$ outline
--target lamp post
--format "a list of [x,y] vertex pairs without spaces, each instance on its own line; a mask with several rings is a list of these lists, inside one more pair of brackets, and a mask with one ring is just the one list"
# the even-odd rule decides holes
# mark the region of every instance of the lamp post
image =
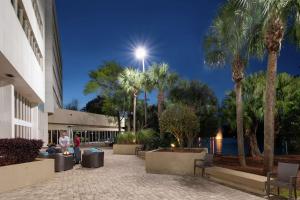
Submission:
[[[135,50],[135,54],[136,58],[142,61],[142,68],[144,74],[145,71],[145,59],[147,55],[147,52],[145,48],[143,47],[139,47]],[[147,97],[146,88],[144,88],[144,115],[145,119],[144,120],[145,126],[147,126]]]

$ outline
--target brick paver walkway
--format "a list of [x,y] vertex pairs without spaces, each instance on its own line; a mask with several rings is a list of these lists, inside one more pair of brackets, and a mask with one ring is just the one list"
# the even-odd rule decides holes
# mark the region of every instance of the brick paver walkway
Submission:
[[64,172],[56,173],[55,178],[41,184],[24,188],[10,192],[0,194],[0,199],[7,200],[27,199],[34,200],[78,200],[76,199],[85,200],[101,199],[106,200],[117,200],[121,199],[128,200],[215,200],[254,200],[262,198],[217,184],[198,177],[189,177],[149,174],[145,173],[144,165],[144,161],[134,156],[113,155],[111,150],[105,150],[105,166],[97,169],[86,169],[76,165],[75,169]]

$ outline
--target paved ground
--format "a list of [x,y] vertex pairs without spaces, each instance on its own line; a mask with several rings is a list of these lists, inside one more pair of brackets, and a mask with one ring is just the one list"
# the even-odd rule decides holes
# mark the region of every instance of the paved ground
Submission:
[[85,200],[121,200],[183,200],[258,200],[262,198],[217,184],[200,178],[165,175],[145,174],[144,161],[134,156],[113,155],[111,150],[105,150],[105,167],[94,169],[85,169],[78,166],[72,170],[64,172],[56,173],[55,178],[36,186],[27,187],[11,192],[1,194],[0,199],[7,200],[27,199],[34,200]]

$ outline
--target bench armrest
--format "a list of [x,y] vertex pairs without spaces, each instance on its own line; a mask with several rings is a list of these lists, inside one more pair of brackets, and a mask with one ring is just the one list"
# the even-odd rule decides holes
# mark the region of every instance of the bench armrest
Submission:
[[204,162],[206,160],[202,159],[195,159],[194,162],[194,166],[195,166],[197,162]]
[[275,178],[277,174],[277,173],[272,172],[268,172],[267,175],[267,179],[268,183],[271,179],[271,178]]

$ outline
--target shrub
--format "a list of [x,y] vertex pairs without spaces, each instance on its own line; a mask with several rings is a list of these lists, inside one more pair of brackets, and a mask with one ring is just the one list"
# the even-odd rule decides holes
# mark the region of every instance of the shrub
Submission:
[[136,139],[135,135],[131,132],[123,132],[125,133],[120,133],[117,137],[117,144],[134,144],[136,143]]
[[151,129],[144,129],[140,130],[138,133],[137,131],[136,139],[137,137],[137,142],[140,144],[144,144],[150,142],[150,139],[151,141],[154,136],[155,133],[156,132]]
[[37,156],[39,155],[39,151],[41,148],[43,144],[42,140],[33,140],[18,138],[14,138],[10,139],[0,139],[0,166],[23,163],[28,162],[34,161]]
[[176,104],[172,105],[163,112],[160,118],[160,129],[165,132],[173,134],[177,140],[178,144],[182,147],[184,146],[184,139],[187,139],[188,143],[188,147],[192,147],[192,142],[199,130],[199,124],[198,119],[193,109],[192,109],[186,105],[180,104]]
[[146,150],[150,150],[158,148],[160,144],[160,138],[159,133],[156,132],[152,129],[143,129],[138,132],[136,138],[137,136],[137,142],[140,144],[144,144],[146,149]]
[[157,132],[152,129],[142,129],[134,135],[132,132],[126,132],[117,136],[117,144],[141,144],[145,145],[145,149],[147,150],[151,150],[156,149],[159,147],[170,147],[171,142],[172,143],[176,143],[176,139],[171,135],[166,136],[162,141],[160,138],[160,133]]

